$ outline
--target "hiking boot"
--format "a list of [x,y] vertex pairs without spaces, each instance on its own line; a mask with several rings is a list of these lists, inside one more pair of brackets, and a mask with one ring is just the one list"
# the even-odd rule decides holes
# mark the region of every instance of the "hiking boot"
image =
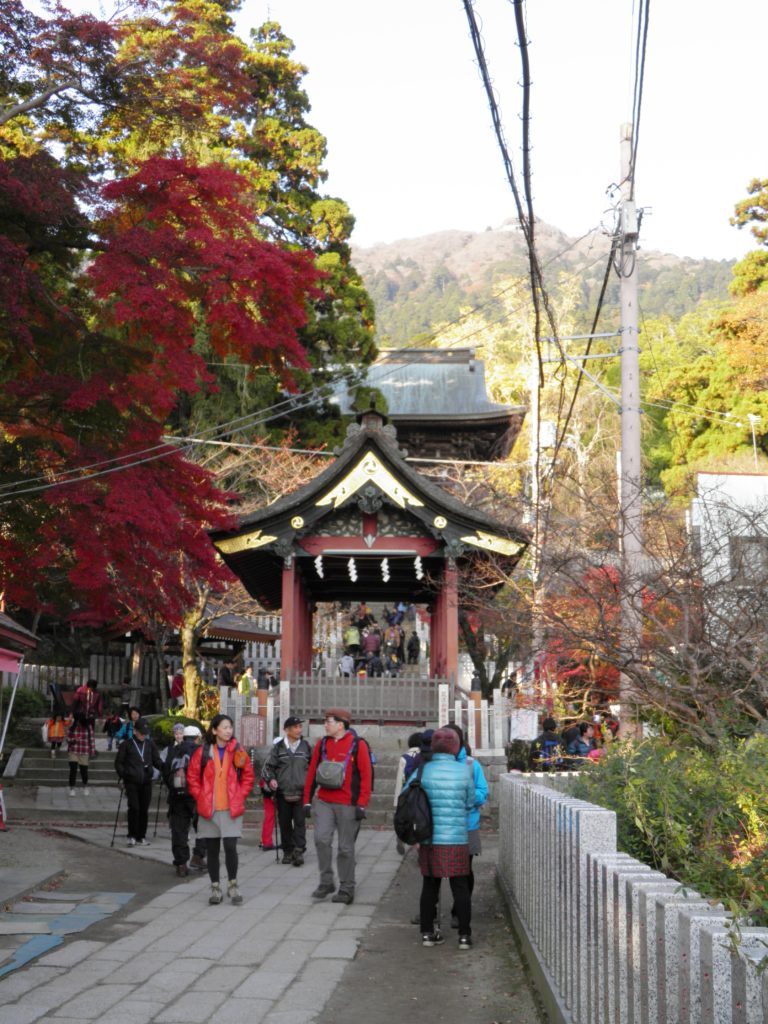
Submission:
[[316,899],[323,899],[328,895],[335,892],[335,885],[326,885],[320,884],[317,889],[312,892],[311,898]]
[[222,904],[223,896],[220,884],[218,883],[212,883],[209,899],[209,904],[214,905]]
[[179,877],[185,877],[189,874],[189,870],[186,864],[177,864],[176,867],[176,872]]
[[285,851],[282,857],[281,863],[284,865],[293,864],[293,851]]
[[354,895],[348,892],[338,891],[332,898],[331,902],[336,903],[340,903],[348,905],[352,904],[354,900]]
[[243,904],[243,898],[239,891],[237,881],[238,880],[234,879],[228,882],[227,894],[233,904],[238,905]]
[[192,868],[201,872],[205,870],[206,866],[205,859],[198,855],[194,854],[191,858],[189,866]]
[[473,942],[471,936],[460,936],[458,942],[458,950],[469,950],[472,946]]
[[304,857],[302,851],[294,851],[292,862],[293,866],[298,867],[302,866],[304,863]]
[[445,940],[439,930],[435,930],[431,932],[422,934],[422,947],[432,947],[438,945],[443,944]]

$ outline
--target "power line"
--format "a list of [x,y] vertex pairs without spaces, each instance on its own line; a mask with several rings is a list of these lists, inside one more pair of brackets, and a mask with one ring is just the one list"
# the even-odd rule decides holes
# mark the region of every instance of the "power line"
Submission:
[[[37,493],[73,483],[88,481],[116,472],[133,468],[179,452],[179,448],[164,443],[89,464],[61,471],[59,479],[51,481],[46,474],[0,485],[0,495],[8,495],[0,504],[30,493]],[[225,433],[253,428],[282,417],[291,412],[300,412],[316,403],[321,395],[346,379],[351,374],[349,368],[307,392],[300,392],[255,412],[200,431],[199,435],[210,434],[213,439]],[[519,312],[530,302],[530,296],[525,304],[487,323],[449,344],[446,348],[459,347],[477,334]],[[449,327],[454,326],[473,313],[481,311],[520,283],[515,282],[479,306],[460,317],[457,321],[442,328],[433,335],[433,340]],[[549,263],[554,262],[598,228],[592,228],[570,243],[565,249],[551,257]],[[379,375],[378,380],[402,369],[403,364],[396,364]],[[582,273],[595,264],[596,259],[577,273]],[[35,488],[26,485],[46,481]],[[183,442],[186,438],[180,437],[178,442]]]

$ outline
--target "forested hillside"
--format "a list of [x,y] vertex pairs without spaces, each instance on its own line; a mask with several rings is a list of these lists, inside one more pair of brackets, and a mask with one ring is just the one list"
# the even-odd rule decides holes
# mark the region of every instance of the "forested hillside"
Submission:
[[[353,250],[353,259],[376,306],[378,345],[399,347],[425,341],[438,325],[453,322],[467,307],[486,307],[511,278],[526,278],[527,261],[522,237],[513,222],[481,233],[450,231]],[[643,317],[679,317],[693,310],[703,299],[726,300],[734,261],[698,260],[650,251],[640,252],[640,298]],[[591,317],[601,285],[609,243],[606,235],[596,232],[581,239],[573,239],[546,224],[537,225],[538,248],[553,295],[565,286],[574,291],[575,315],[585,323]],[[613,322],[618,308],[618,279],[614,276],[607,295],[605,324]]]

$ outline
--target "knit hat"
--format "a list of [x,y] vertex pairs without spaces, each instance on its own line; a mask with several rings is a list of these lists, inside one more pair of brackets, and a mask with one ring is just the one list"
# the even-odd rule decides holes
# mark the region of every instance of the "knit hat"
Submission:
[[421,739],[421,749],[428,752],[431,748],[431,744],[435,730],[428,728],[423,731]]
[[185,727],[183,723],[179,722],[174,724],[171,731],[175,734],[178,732],[184,733]]
[[352,716],[349,710],[341,708],[336,707],[330,708],[324,713],[326,718],[331,717],[344,722],[347,728],[348,728],[352,720]]
[[444,753],[455,755],[459,752],[460,745],[458,736],[453,730],[445,728],[440,728],[433,733],[431,744],[431,751],[433,754]]

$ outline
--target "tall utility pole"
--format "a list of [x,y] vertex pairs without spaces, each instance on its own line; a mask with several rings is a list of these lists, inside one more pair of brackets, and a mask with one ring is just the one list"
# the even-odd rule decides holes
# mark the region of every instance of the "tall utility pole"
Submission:
[[[642,621],[640,573],[643,556],[641,491],[640,383],[639,376],[637,245],[638,237],[638,220],[632,185],[633,171],[632,124],[624,124],[621,128],[621,199],[619,217],[619,237],[618,263],[620,279],[621,325],[621,422],[620,523],[622,571],[621,612],[622,651],[625,657],[634,660],[640,655]],[[636,703],[628,677],[622,674],[621,687],[622,717],[634,718],[633,707]]]

